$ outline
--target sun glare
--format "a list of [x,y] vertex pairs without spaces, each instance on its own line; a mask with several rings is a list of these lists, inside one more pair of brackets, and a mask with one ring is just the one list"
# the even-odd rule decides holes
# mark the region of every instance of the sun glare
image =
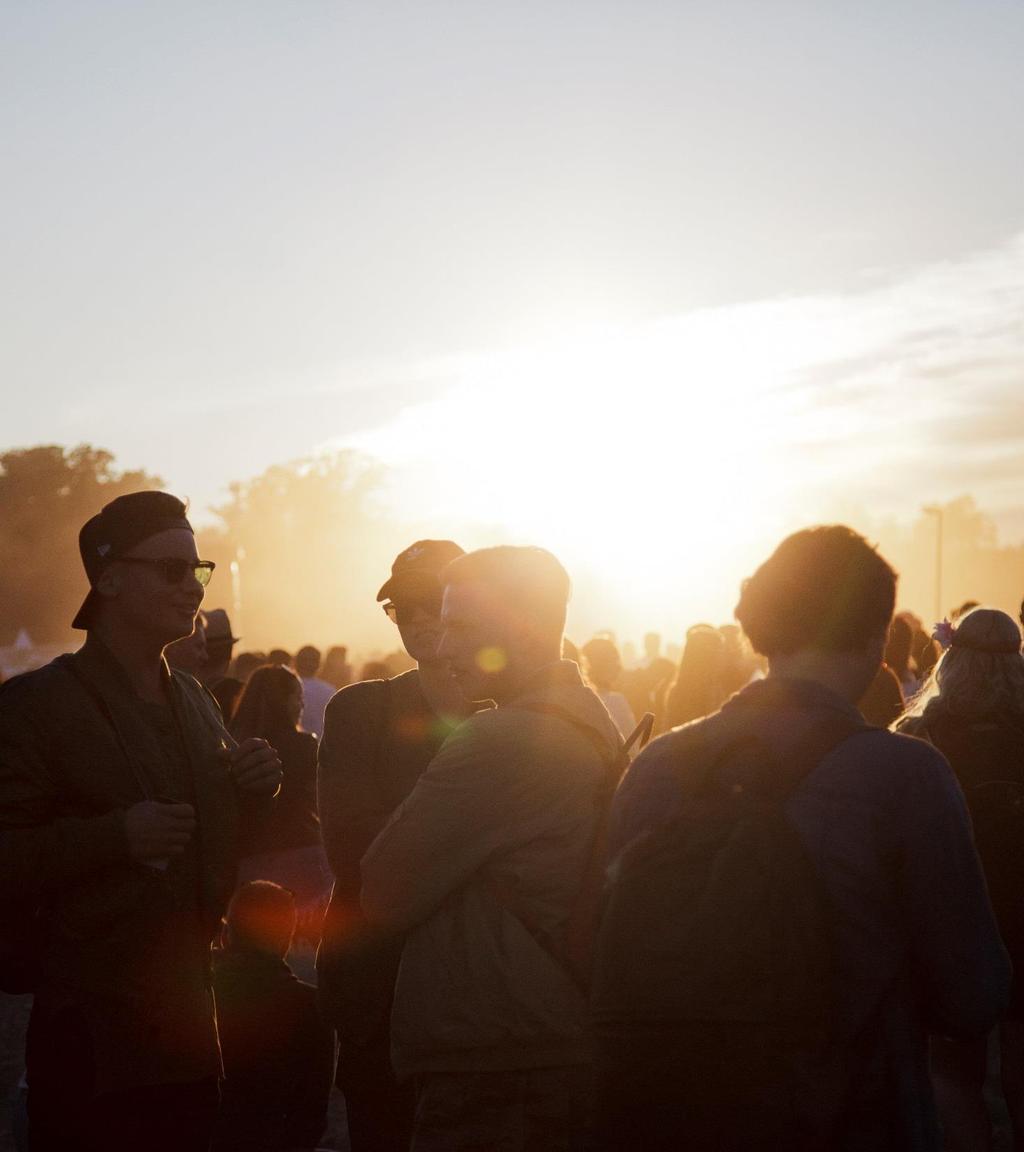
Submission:
[[571,571],[576,589],[573,612],[583,627],[640,627],[653,617],[679,629],[696,618],[728,619],[739,583],[788,521],[794,489],[799,486],[799,442],[811,432],[796,389],[790,388],[795,346],[805,353],[820,337],[812,316],[764,304],[756,309],[701,313],[636,329],[585,333],[565,341],[478,357],[465,363],[442,398],[406,411],[392,424],[357,443],[394,469],[393,498],[406,517],[429,523],[442,509],[445,520],[500,528],[508,541],[537,543],[553,550]]

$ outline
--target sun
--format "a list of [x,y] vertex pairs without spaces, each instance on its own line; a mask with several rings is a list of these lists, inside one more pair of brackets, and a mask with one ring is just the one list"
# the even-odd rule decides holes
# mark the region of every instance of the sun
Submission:
[[568,567],[577,590],[570,616],[583,628],[642,629],[655,619],[680,632],[696,619],[730,619],[740,580],[766,552],[790,516],[796,463],[792,455],[798,415],[788,388],[794,334],[769,311],[756,317],[702,313],[637,329],[601,329],[560,341],[474,358],[461,365],[456,379],[439,400],[407,410],[384,431],[358,444],[395,468],[395,500],[406,515],[501,527],[507,540],[548,546]]

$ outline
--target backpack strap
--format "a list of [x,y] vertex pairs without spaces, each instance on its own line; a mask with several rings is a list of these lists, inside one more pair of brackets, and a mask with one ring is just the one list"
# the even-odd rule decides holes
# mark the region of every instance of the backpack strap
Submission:
[[761,770],[749,782],[751,787],[766,798],[778,803],[784,802],[831,752],[853,735],[876,730],[863,720],[836,709],[816,718],[810,732],[791,750],[781,755],[763,738],[753,733],[727,740],[714,749],[697,783],[695,791],[699,793],[716,787],[718,774],[723,767],[747,761]]

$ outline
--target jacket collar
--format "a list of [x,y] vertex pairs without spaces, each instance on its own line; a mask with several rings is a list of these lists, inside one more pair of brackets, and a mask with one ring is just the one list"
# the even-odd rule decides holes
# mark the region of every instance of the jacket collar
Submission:
[[542,666],[529,675],[521,684],[515,696],[505,702],[506,706],[518,702],[526,697],[545,693],[556,687],[575,686],[583,686],[583,680],[578,665],[572,661],[561,659]]
[[[112,693],[120,697],[136,698],[137,694],[133,683],[127,671],[110,650],[95,634],[89,633],[84,646],[74,654],[74,658],[83,672],[97,688],[107,694]],[[172,680],[172,675],[165,659],[161,656],[161,678],[166,688]]]

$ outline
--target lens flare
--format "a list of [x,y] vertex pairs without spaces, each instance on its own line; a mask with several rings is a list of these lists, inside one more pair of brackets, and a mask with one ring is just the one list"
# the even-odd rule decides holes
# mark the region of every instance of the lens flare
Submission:
[[479,669],[488,674],[500,673],[507,665],[507,655],[501,647],[488,647],[482,649],[477,653],[476,662]]

